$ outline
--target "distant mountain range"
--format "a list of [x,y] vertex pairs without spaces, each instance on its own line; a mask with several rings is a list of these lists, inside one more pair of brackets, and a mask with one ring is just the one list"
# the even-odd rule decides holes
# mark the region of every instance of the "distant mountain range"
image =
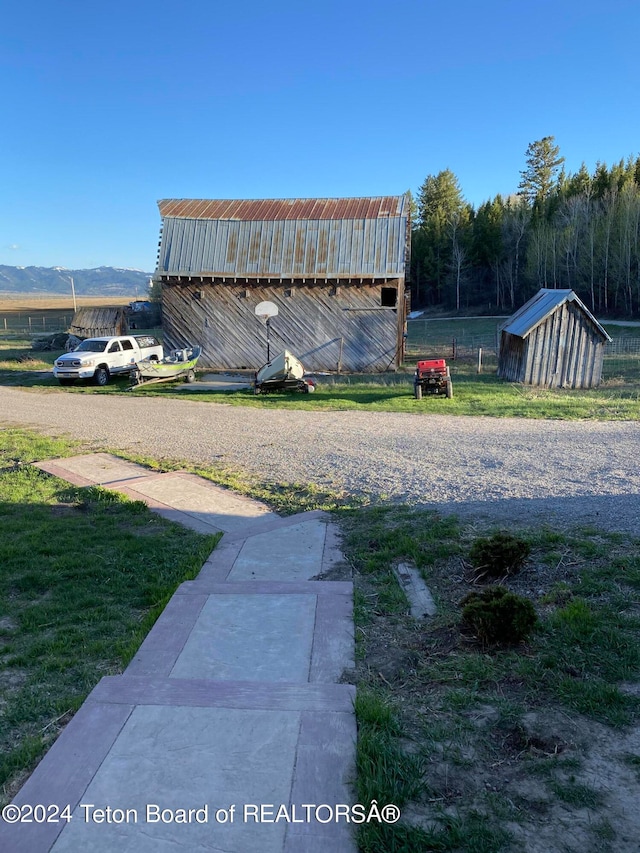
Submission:
[[59,267],[50,268],[30,266],[26,267],[17,267],[0,265],[0,293],[42,294],[70,294],[70,278],[73,278],[75,291],[77,296],[137,295],[141,298],[147,296],[151,273],[138,270],[107,267],[99,267],[94,269],[72,270]]

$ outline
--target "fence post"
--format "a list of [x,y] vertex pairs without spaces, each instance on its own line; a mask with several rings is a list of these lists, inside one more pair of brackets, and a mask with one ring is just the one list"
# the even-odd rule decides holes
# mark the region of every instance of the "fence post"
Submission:
[[457,350],[457,342],[455,336],[452,340],[452,360],[456,360]]
[[480,346],[478,349],[478,361],[477,372],[479,375],[482,371],[482,349]]

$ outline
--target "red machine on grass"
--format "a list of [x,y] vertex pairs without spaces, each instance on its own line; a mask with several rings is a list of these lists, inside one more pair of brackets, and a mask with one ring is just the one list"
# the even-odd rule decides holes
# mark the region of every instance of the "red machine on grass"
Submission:
[[453,389],[449,369],[445,359],[431,359],[427,360],[418,361],[414,377],[414,392],[416,400],[422,399],[423,394],[444,394],[449,398],[453,398]]

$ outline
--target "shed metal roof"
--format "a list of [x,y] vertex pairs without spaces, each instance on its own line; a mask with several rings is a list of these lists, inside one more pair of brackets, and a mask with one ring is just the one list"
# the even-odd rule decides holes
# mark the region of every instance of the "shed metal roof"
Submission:
[[196,219],[253,221],[371,219],[404,216],[408,205],[407,195],[397,196],[352,198],[319,198],[241,200],[166,199],[158,202],[161,217]]
[[577,305],[606,341],[611,341],[610,337],[605,330],[579,298],[575,292],[569,289],[555,289],[541,288],[538,293],[527,302],[507,320],[501,330],[522,338],[527,337],[530,333],[557,309],[566,302],[572,302]]
[[158,273],[172,276],[199,275],[234,278],[379,278],[386,279],[404,276],[409,230],[409,204],[406,196],[370,199],[316,199],[211,201],[201,200],[159,201],[163,227],[158,259]]

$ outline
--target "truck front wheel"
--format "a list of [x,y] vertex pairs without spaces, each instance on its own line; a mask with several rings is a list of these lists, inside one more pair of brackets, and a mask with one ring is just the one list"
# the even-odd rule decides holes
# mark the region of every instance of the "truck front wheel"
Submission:
[[105,368],[97,368],[94,374],[94,381],[96,385],[101,386],[106,386],[109,381],[109,371]]

